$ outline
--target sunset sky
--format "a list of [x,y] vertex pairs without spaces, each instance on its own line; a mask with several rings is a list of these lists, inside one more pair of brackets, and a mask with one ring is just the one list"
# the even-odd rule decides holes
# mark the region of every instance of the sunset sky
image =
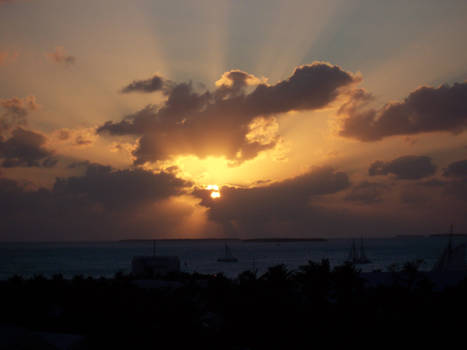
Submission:
[[0,0],[0,241],[105,240],[134,238],[273,237],[384,237],[400,234],[429,234],[446,232],[452,223],[457,232],[467,232],[467,2],[463,0],[370,1],[364,0],[289,1],[197,0],[189,1],[121,0]]

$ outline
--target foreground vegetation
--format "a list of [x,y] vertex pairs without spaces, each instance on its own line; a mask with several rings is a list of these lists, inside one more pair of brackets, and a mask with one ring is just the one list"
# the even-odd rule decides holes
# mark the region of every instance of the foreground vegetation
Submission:
[[[284,265],[273,266],[262,276],[253,271],[245,271],[235,279],[229,279],[222,275],[176,274],[158,278],[166,283],[158,288],[141,288],[133,276],[119,273],[113,279],[76,277],[68,281],[58,275],[48,279],[38,276],[29,280],[16,276],[7,281],[0,282],[0,323],[45,332],[81,334],[84,340],[74,347],[82,349],[155,349],[159,348],[246,349],[308,349],[318,341],[325,341],[329,346],[336,343],[361,342],[367,335],[384,337],[389,340],[397,336],[418,334],[418,330],[422,330],[424,340],[431,330],[451,330],[463,325],[467,312],[467,280],[451,288],[436,291],[433,285],[417,268],[417,264],[407,264],[402,271],[392,271],[395,277],[390,285],[369,287],[352,264],[331,268],[327,259],[319,263],[310,262],[296,271],[288,271]],[[171,344],[167,348],[161,344]]]

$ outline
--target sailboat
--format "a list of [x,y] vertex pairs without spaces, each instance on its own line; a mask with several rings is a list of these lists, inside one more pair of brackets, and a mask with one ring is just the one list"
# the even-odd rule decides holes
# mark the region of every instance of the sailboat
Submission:
[[363,240],[362,238],[360,246],[360,250],[358,252],[356,245],[355,240],[352,241],[352,246],[348,257],[346,261],[351,263],[354,264],[366,264],[371,263],[371,260],[366,256],[363,244]]
[[217,259],[218,262],[238,262],[238,259],[232,255],[232,253],[230,249],[226,243],[225,246],[225,254],[224,256]]
[[466,247],[465,243],[455,246],[453,246],[452,238],[453,234],[453,225],[451,225],[448,244],[435,264],[431,270],[436,272],[445,271],[458,271],[467,270],[467,266],[465,261]]
[[371,263],[371,260],[366,256],[363,244],[363,239],[361,239],[360,254],[359,261],[358,263],[362,264],[366,264]]

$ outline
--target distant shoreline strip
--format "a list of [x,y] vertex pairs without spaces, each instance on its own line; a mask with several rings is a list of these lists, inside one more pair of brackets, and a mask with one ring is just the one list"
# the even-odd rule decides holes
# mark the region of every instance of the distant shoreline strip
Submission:
[[178,239],[131,239],[119,240],[119,242],[126,243],[140,243],[157,241],[161,242],[171,242],[169,241],[178,242],[182,241],[193,242],[199,242],[216,241],[214,242],[223,241],[236,241],[256,243],[277,243],[300,242],[323,242],[328,240],[324,238],[257,238],[249,239],[227,238],[198,238],[190,239],[182,238]]

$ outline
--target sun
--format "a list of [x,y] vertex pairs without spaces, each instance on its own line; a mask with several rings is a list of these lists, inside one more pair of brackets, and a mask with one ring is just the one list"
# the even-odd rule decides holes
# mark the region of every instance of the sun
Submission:
[[220,198],[220,192],[216,191],[211,192],[211,198],[216,199],[216,198]]
[[207,188],[205,189],[210,190],[212,191],[210,195],[212,199],[220,198],[221,196],[218,185],[209,185],[205,187]]

